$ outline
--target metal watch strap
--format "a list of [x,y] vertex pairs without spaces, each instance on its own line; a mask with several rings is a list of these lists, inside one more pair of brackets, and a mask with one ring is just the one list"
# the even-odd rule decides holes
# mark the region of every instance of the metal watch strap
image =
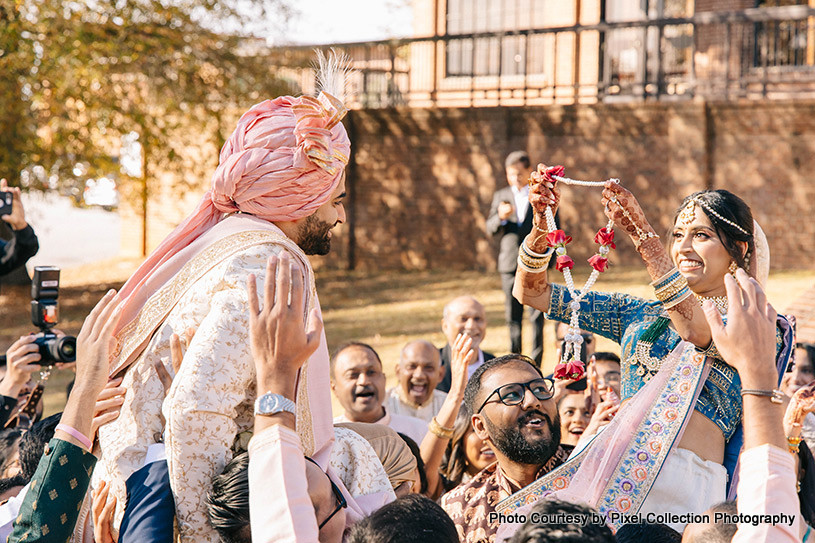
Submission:
[[255,402],[254,410],[254,414],[263,416],[272,415],[283,412],[287,412],[292,414],[296,414],[296,403],[282,395],[269,392],[257,398]]

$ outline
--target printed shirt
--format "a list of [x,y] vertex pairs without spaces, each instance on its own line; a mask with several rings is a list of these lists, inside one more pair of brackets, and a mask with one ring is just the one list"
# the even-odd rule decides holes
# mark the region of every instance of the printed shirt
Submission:
[[[453,520],[462,543],[493,543],[500,523],[495,519],[489,518],[498,503],[522,488],[518,484],[509,479],[495,462],[482,470],[469,481],[456,487],[441,498],[441,504],[443,508]],[[572,449],[571,446],[561,444],[556,452],[539,471],[535,478],[539,478],[560,465],[567,459]]]
[[30,483],[8,542],[13,543],[29,541],[36,541],[40,543],[62,543],[69,540],[76,524],[83,501],[87,492],[90,478],[97,460],[94,455],[71,443],[54,438],[45,447],[44,454]]

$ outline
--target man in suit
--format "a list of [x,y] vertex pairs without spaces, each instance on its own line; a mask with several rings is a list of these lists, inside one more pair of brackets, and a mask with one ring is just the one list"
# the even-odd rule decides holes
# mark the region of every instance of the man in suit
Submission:
[[494,358],[493,354],[481,351],[480,345],[486,333],[486,316],[484,308],[476,299],[470,296],[460,296],[448,302],[443,311],[442,330],[448,342],[440,351],[441,363],[445,374],[435,389],[448,393],[450,388],[452,379],[451,365],[452,347],[459,333],[468,335],[472,340],[471,348],[477,352],[478,356],[468,369],[468,378],[487,360]]
[[[498,267],[505,296],[505,313],[510,335],[510,350],[514,353],[522,353],[522,333],[523,305],[512,296],[512,291],[517,263],[517,258],[520,245],[533,226],[533,214],[530,209],[528,198],[529,192],[528,180],[532,170],[528,154],[524,151],[514,151],[508,155],[505,161],[505,167],[508,186],[495,192],[487,222],[487,230],[491,235],[499,240]],[[544,317],[542,312],[530,308],[531,312],[530,319],[533,331],[533,349],[529,356],[540,366],[543,352],[543,329]]]

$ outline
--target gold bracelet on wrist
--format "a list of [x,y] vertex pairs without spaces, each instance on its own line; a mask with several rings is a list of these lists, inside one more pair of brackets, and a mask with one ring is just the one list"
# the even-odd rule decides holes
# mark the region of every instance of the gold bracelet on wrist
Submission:
[[802,440],[802,437],[786,436],[789,452],[795,454],[799,453],[799,447]]
[[658,300],[663,303],[663,306],[667,309],[674,307],[692,295],[685,277],[680,274],[676,266],[664,275],[651,283],[655,290],[655,295]]
[[437,421],[435,415],[431,420],[428,426],[428,430],[434,435],[442,439],[453,439],[454,429],[453,427],[448,428],[440,426]]
[[519,248],[518,261],[518,267],[519,267],[530,273],[538,273],[546,270],[550,261],[553,252],[553,248],[549,248],[546,252],[542,254],[535,252],[528,248],[525,241],[524,241]]

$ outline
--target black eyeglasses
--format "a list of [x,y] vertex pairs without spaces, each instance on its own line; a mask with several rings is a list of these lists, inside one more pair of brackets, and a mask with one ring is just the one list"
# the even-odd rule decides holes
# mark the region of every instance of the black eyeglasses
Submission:
[[340,510],[347,507],[347,503],[346,499],[340,490],[334,482],[334,481],[329,478],[331,485],[337,504],[333,512],[320,524],[319,523],[318,529],[322,529]]
[[[347,500],[332,479],[326,474],[331,485],[333,494],[334,494],[337,505],[331,514],[318,526],[318,530],[322,529],[340,510],[347,507]],[[312,458],[306,456],[305,459],[313,463],[314,465],[319,466]]]
[[522,403],[527,389],[539,400],[546,400],[554,397],[554,381],[549,378],[540,378],[524,383],[510,383],[497,388],[489,395],[476,411],[477,415],[496,393],[501,401],[504,405],[512,406]]

